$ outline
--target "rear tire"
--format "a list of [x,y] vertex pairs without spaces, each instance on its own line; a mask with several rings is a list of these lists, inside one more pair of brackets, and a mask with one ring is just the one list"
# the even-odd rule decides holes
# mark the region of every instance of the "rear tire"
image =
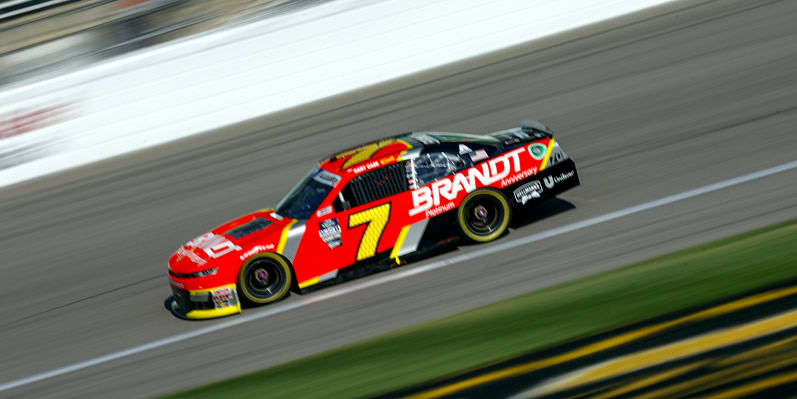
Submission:
[[473,242],[481,243],[491,241],[501,236],[507,229],[511,219],[511,208],[506,198],[500,191],[489,188],[484,188],[472,192],[466,197],[458,208],[456,222],[460,231],[465,238]]
[[278,301],[286,296],[290,290],[293,278],[292,272],[287,260],[275,253],[261,253],[248,259],[239,271],[238,282],[238,290],[240,302],[250,305],[260,305]]

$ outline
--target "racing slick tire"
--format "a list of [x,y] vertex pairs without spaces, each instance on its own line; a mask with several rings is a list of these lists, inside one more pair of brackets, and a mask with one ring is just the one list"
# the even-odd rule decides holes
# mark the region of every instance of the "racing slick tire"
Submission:
[[497,190],[489,188],[483,188],[472,192],[465,197],[457,211],[456,223],[462,235],[470,241],[478,243],[489,242],[501,236],[507,229],[511,219],[511,207],[503,193]]
[[282,256],[272,253],[261,253],[248,259],[239,271],[238,282],[238,290],[240,299],[244,304],[253,305],[261,305],[277,301],[285,297],[291,288],[293,276],[291,268],[288,263]]

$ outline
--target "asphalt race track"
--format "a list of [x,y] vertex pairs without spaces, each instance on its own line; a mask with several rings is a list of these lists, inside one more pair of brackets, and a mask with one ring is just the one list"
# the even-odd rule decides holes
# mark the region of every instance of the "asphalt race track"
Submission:
[[[535,210],[501,240],[508,241],[792,161],[797,160],[797,1],[685,1],[537,42],[145,152],[0,190],[0,385],[168,337],[242,317],[205,322],[188,322],[174,318],[162,305],[170,293],[166,278],[166,259],[180,244],[227,220],[252,210],[273,206],[316,161],[330,152],[371,139],[412,130],[488,132],[516,126],[520,119],[537,118],[553,127],[557,139],[578,164],[582,186]],[[425,264],[419,263],[302,297],[293,296],[278,306],[297,307],[231,327],[0,392],[0,397],[139,397],[166,393],[272,365],[497,300],[797,216],[797,168],[577,230],[517,248],[365,288],[358,284]],[[430,261],[478,250],[484,246],[468,246]],[[321,294],[334,297],[301,306],[301,301]],[[250,308],[243,315],[264,311]]]

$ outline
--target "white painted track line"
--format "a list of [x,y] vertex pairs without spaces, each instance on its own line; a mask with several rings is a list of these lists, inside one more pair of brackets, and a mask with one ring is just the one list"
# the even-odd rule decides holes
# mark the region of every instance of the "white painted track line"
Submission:
[[466,254],[456,255],[417,267],[394,272],[372,279],[302,298],[298,301],[289,302],[246,314],[209,326],[140,345],[131,348],[9,382],[0,384],[0,392],[8,390],[115,360],[197,337],[309,305],[411,276],[521,246],[651,209],[737,185],[797,168],[797,160],[784,164],[701,187],[634,206],[516,239],[492,244]]

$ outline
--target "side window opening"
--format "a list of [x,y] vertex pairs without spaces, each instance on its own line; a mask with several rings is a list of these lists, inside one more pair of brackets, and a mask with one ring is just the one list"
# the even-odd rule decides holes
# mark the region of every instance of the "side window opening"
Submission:
[[347,209],[384,198],[407,190],[409,187],[404,162],[399,162],[375,170],[364,173],[352,179],[341,191],[333,205],[337,211]]
[[416,188],[452,174],[469,167],[473,166],[473,162],[467,157],[464,158],[452,153],[444,152],[430,152],[421,155],[411,161],[412,177],[409,179],[412,183],[412,188]]

